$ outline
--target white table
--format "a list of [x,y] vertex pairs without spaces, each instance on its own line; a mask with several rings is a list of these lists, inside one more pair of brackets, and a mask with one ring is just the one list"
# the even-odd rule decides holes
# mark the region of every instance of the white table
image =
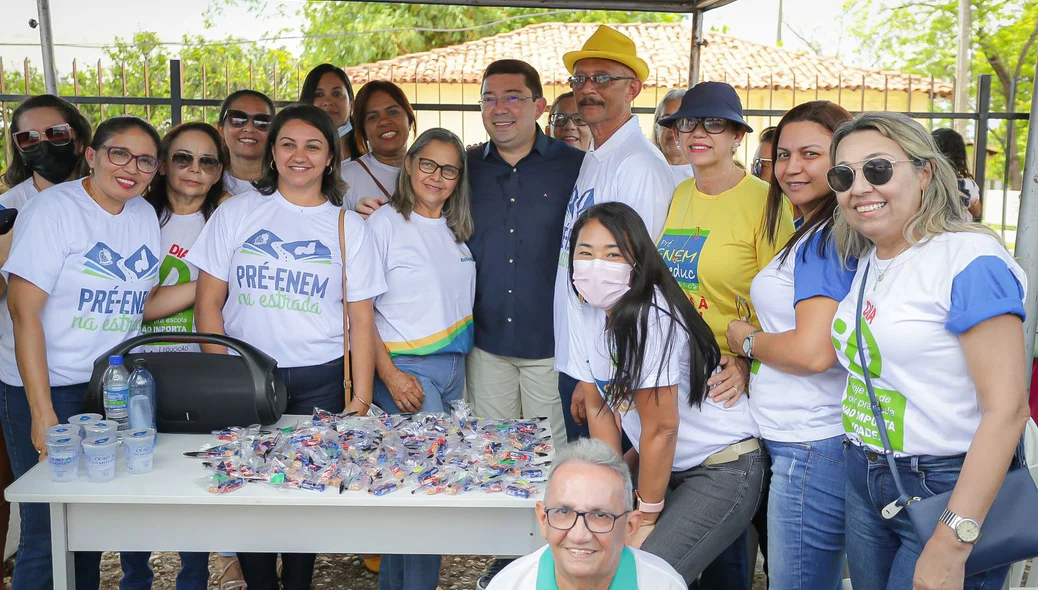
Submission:
[[[121,448],[117,460],[118,468],[115,480],[100,484],[87,482],[84,472],[76,482],[52,483],[47,463],[40,463],[8,488],[4,494],[9,502],[50,503],[54,587],[61,590],[75,588],[72,551],[200,551],[447,554],[480,555],[524,555],[544,545],[533,508],[538,498],[523,499],[496,493],[469,492],[455,496],[412,494],[407,489],[379,497],[363,492],[280,490],[254,482],[228,494],[218,495],[207,492],[207,473],[201,466],[202,460],[183,456],[183,452],[197,450],[204,442],[217,442],[214,436],[159,434],[154,471],[145,475],[127,474]],[[278,425],[291,426],[305,417],[287,415]]]

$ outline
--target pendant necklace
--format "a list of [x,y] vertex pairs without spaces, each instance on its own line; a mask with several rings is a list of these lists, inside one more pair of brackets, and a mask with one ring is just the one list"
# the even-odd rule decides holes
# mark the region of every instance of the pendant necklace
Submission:
[[[873,290],[875,290],[880,282],[883,280],[887,270],[889,270],[895,259],[907,250],[909,246],[907,243],[897,254],[888,261],[886,267],[882,268],[878,268],[878,271],[876,283],[874,285]],[[879,261],[878,254],[876,259],[877,263],[877,267],[879,267]]]

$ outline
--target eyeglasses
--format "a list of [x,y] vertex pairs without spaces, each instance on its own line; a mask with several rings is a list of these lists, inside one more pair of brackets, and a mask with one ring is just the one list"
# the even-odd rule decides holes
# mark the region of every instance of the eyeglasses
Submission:
[[461,169],[452,165],[442,165],[433,160],[419,157],[418,166],[421,171],[427,174],[434,174],[438,168],[441,172],[442,178],[446,180],[455,180],[461,175]]
[[535,100],[540,97],[534,96],[506,95],[499,98],[491,96],[482,96],[479,103],[484,110],[489,109],[499,104],[506,107],[512,107],[517,105],[526,100]]
[[587,126],[587,122],[578,114],[580,113],[564,114],[556,113],[549,116],[549,123],[554,127],[564,127],[570,120],[577,126]]
[[102,149],[106,149],[108,159],[113,165],[120,166],[125,166],[136,159],[136,167],[141,173],[148,174],[154,173],[158,169],[159,161],[155,156],[147,155],[135,155],[126,148],[115,146],[102,146]]
[[[881,186],[889,182],[893,175],[895,165],[901,163],[911,163],[917,166],[922,166],[921,162],[913,159],[901,160],[895,160],[877,157],[865,160],[861,168],[862,173],[866,181],[873,186]],[[848,191],[852,188],[855,177],[855,169],[848,164],[842,164],[830,168],[826,176],[829,187],[835,192],[839,193]],[[852,162],[856,164],[861,162]]]
[[33,130],[21,131],[13,134],[13,139],[16,147],[22,152],[30,152],[36,150],[44,140],[56,146],[63,146],[73,141],[72,130],[70,124],[60,124],[44,129],[42,136],[39,131]]
[[698,126],[701,122],[707,134],[721,134],[727,127],[727,120],[720,118],[712,118],[688,117],[676,120],[674,127],[678,131],[682,133],[692,133]]
[[182,170],[190,168],[197,159],[201,170],[207,174],[212,174],[216,172],[221,164],[220,160],[214,156],[206,155],[195,157],[192,153],[181,151],[173,153],[170,157],[170,161],[177,169]]
[[769,158],[756,158],[752,161],[751,172],[754,176],[759,176],[762,171],[764,163],[771,164],[773,163],[773,160]]
[[628,511],[618,514],[614,514],[603,511],[578,511],[563,507],[561,508],[545,508],[548,525],[555,529],[567,531],[573,528],[579,518],[583,518],[585,525],[590,532],[600,534],[608,533],[612,531],[617,520],[627,515]]
[[228,110],[225,115],[224,120],[230,124],[233,128],[245,128],[251,120],[254,127],[257,131],[264,132],[268,131],[272,123],[273,116],[267,113],[250,114],[246,112],[238,110]]
[[572,76],[568,78],[568,83],[572,89],[578,89],[583,88],[588,81],[591,81],[595,87],[602,87],[608,85],[617,80],[633,80],[637,78],[626,76],[615,76],[607,74],[598,74],[589,76],[583,75]]

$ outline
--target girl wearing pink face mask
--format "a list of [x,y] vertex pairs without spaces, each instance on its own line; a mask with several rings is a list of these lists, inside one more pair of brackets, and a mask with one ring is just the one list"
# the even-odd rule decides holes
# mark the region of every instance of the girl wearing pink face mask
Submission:
[[718,370],[720,352],[712,333],[672,276],[636,212],[625,204],[613,202],[590,207],[572,229],[570,277],[583,303],[580,314],[571,314],[571,362],[566,373],[577,377],[586,402],[586,417],[592,437],[603,440],[621,453],[621,430],[634,446],[624,457],[637,475],[637,507],[645,517],[631,544],[665,559],[690,583],[745,531],[760,501],[767,459],[744,395],[730,407],[707,397],[707,379]]

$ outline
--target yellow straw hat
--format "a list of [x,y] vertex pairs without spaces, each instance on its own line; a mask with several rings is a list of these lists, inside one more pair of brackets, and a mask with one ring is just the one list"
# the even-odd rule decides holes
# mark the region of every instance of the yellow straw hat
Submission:
[[631,68],[639,80],[644,82],[649,74],[649,67],[647,63],[637,56],[635,44],[629,37],[606,25],[601,25],[585,43],[580,51],[569,52],[563,55],[563,61],[568,71],[572,74],[576,62],[583,59],[593,58],[604,59],[618,62]]

